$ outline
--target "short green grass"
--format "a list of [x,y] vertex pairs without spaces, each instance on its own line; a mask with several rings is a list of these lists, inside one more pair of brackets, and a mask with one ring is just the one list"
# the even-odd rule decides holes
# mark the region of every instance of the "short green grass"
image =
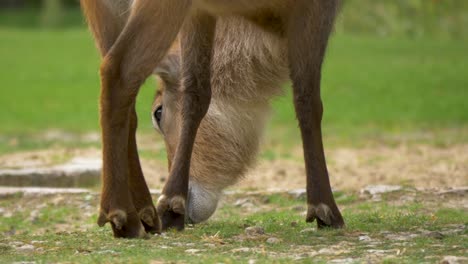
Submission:
[[[332,38],[323,72],[323,84],[322,91],[325,108],[323,124],[325,137],[351,142],[383,135],[397,136],[414,133],[434,133],[452,131],[444,138],[454,138],[465,141],[467,137],[466,129],[468,122],[468,80],[466,76],[468,49],[465,43],[454,40],[422,39],[417,40],[348,35],[337,35]],[[98,131],[99,58],[90,35],[84,27],[53,31],[47,30],[8,28],[0,28],[0,104],[3,108],[0,112],[0,153],[48,146],[46,142],[34,138],[39,134],[52,128],[75,133]],[[275,100],[271,126],[268,130],[274,141],[289,140],[299,144],[297,127],[292,105],[289,85],[285,84],[286,96]],[[141,132],[151,132],[150,108],[155,88],[154,81],[150,80],[141,90],[138,107]]]
[[[415,194],[413,190],[394,193],[390,196],[383,196],[382,201],[374,201],[353,193],[336,193],[348,226],[341,230],[321,230],[311,229],[316,224],[306,224],[301,214],[305,207],[305,201],[285,194],[236,195],[226,197],[213,219],[205,223],[190,227],[183,232],[169,232],[162,236],[155,236],[148,240],[134,240],[112,239],[109,226],[99,229],[95,224],[97,195],[57,195],[41,197],[15,196],[0,200],[0,206],[8,216],[0,217],[0,262],[5,263],[17,261],[34,261],[38,263],[63,262],[96,263],[148,263],[152,261],[202,263],[247,263],[250,259],[260,263],[288,263],[296,259],[301,263],[321,263],[336,259],[352,258],[356,262],[376,262],[403,263],[438,262],[446,255],[467,256],[468,236],[466,227],[467,211],[447,208],[444,204],[449,198],[440,199],[436,193],[416,194],[426,196],[423,202],[406,202],[400,205],[392,204],[405,196]],[[261,226],[266,231],[264,235],[246,236],[244,229],[250,226]],[[248,199],[254,206],[254,210],[234,204],[239,199]],[[22,252],[20,243],[35,246],[34,250]],[[278,243],[271,244],[266,242],[271,237],[279,239]],[[341,202],[339,197],[355,197]],[[193,254],[186,250],[200,250]],[[436,204],[427,204],[435,199]]]

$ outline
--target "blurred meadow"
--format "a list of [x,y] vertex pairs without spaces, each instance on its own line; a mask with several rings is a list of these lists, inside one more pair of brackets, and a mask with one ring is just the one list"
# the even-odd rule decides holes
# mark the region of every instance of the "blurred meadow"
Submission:
[[[419,0],[381,1],[345,0],[330,45],[323,72],[322,90],[325,108],[323,124],[326,143],[353,144],[373,139],[382,140],[408,135],[426,140],[429,134],[431,139],[440,143],[466,140],[468,119],[468,79],[467,75],[468,47],[468,3],[455,0],[431,1]],[[99,131],[98,110],[99,81],[98,76],[99,58],[76,1],[49,0],[45,1],[3,1],[0,5],[0,103],[2,107],[0,114],[0,153],[39,148],[52,144],[59,144],[60,140],[47,141],[39,136],[50,131],[79,134]],[[283,142],[299,144],[297,127],[291,102],[289,85],[285,84],[286,97],[275,99],[271,125],[266,136],[266,142]],[[151,134],[150,106],[155,90],[155,82],[149,78],[139,97],[138,108],[141,133]],[[80,146],[82,142],[66,142]]]
[[[323,135],[333,192],[348,226],[341,230],[318,230],[305,222],[305,174],[299,132],[292,104],[290,84],[284,84],[285,96],[273,99],[272,113],[259,158],[259,163],[246,178],[229,190],[219,204],[218,212],[206,223],[189,227],[183,233],[169,232],[147,240],[112,240],[110,227],[99,228],[96,225],[100,169],[95,170],[92,186],[75,183],[65,187],[85,187],[89,189],[9,189],[11,186],[25,186],[13,180],[11,185],[1,183],[2,178],[13,179],[7,174],[13,170],[32,167],[35,186],[57,187],[59,180],[49,177],[47,184],[37,184],[38,169],[51,169],[76,157],[100,162],[100,129],[98,116],[99,77],[99,57],[76,0],[0,0],[0,171],[7,170],[6,177],[0,178],[0,263],[467,263],[468,231],[468,0],[344,0],[323,68],[322,95],[324,101]],[[138,96],[139,151],[149,188],[160,189],[168,177],[163,139],[151,128],[151,106],[156,88],[153,78],[149,78]],[[248,234],[248,227],[260,230],[257,234]]]

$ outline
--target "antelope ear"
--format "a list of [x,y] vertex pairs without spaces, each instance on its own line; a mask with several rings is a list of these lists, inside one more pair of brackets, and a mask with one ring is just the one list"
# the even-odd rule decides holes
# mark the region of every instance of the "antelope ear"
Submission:
[[174,86],[174,85],[178,86],[179,82],[180,82],[181,70],[180,56],[177,54],[168,54],[163,60],[154,70],[153,73],[159,76],[166,85],[167,86]]

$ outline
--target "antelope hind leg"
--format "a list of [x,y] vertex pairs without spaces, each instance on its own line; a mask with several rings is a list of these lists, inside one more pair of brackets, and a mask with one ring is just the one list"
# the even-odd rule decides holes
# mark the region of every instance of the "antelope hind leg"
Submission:
[[[132,124],[135,100],[140,86],[166,53],[177,34],[189,9],[189,0],[172,1],[166,0],[157,1],[147,0],[139,0],[134,4],[128,21],[116,41],[107,53],[101,52],[105,55],[101,68],[101,79],[102,85],[100,101],[101,111],[101,121],[103,144],[103,182],[101,204],[101,212],[98,222],[101,226],[110,221],[115,237],[141,237],[145,235],[145,229],[141,221],[142,219],[148,231],[158,231],[159,224],[149,194],[141,172],[136,151],[136,145],[132,136],[137,123]],[[140,192],[144,190],[140,198],[135,192]]]
[[306,221],[310,222],[317,220],[318,227],[333,227],[338,228],[344,226],[344,221],[333,197],[326,165],[322,140],[321,127],[323,108],[320,93],[321,68],[328,40],[332,27],[337,5],[336,0],[320,1],[304,1],[297,1],[288,29],[289,47],[288,47],[291,78],[293,82],[294,102],[297,116],[302,136],[307,178],[307,193],[308,209]]
[[[137,117],[133,104],[130,115],[129,147],[128,151],[129,167],[129,187],[133,202],[139,217],[147,232],[152,233],[159,232],[160,228],[159,219],[152,201],[150,193],[143,176],[138,156],[135,134],[137,126]],[[125,24],[128,18],[128,12],[124,12],[130,9],[130,0],[128,2],[126,6],[121,6],[114,8],[110,8],[109,5],[104,3],[105,0],[81,0],[83,10],[87,17],[89,26],[95,37],[96,44],[101,53],[102,57],[105,57],[122,31]]]
[[143,175],[138,154],[138,150],[136,140],[137,118],[135,107],[135,105],[133,105],[130,111],[130,128],[128,152],[129,168],[129,186],[134,206],[143,225],[147,233],[159,233],[161,229],[159,218],[154,205],[152,199],[149,189]]

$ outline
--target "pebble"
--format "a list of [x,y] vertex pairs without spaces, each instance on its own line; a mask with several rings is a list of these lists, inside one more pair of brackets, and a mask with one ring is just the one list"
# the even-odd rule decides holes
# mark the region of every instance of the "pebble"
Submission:
[[395,191],[402,190],[403,188],[402,186],[396,185],[369,185],[362,189],[361,192],[363,194],[367,194],[374,195],[392,192]]
[[292,190],[287,193],[292,196],[296,199],[301,200],[306,198],[306,190],[304,189],[294,189],[296,190]]
[[196,249],[189,249],[185,250],[185,253],[190,254],[196,254],[201,252],[204,250]]
[[316,232],[316,228],[308,228],[301,230],[300,233],[309,233]]
[[358,262],[357,259],[350,258],[346,258],[344,259],[335,259],[330,261],[329,263],[342,264],[356,263]]
[[232,249],[231,252],[236,253],[240,253],[238,252],[244,253],[248,252],[252,249],[248,248],[245,247],[243,248]]
[[16,250],[21,251],[32,251],[36,248],[34,246],[29,244],[24,244],[26,245],[23,245],[19,247],[16,248]]
[[273,237],[271,237],[267,239],[266,242],[266,243],[271,244],[275,244],[280,243],[280,239]]
[[468,262],[468,258],[467,257],[453,256],[446,256],[441,260],[440,264],[459,264],[466,263]]
[[372,240],[369,236],[365,235],[361,235],[363,236],[359,236],[359,241],[371,241]]
[[245,229],[245,233],[248,235],[252,236],[257,235],[261,235],[265,234],[264,228],[260,226],[254,226],[252,227],[248,227]]

